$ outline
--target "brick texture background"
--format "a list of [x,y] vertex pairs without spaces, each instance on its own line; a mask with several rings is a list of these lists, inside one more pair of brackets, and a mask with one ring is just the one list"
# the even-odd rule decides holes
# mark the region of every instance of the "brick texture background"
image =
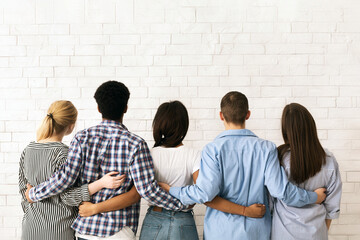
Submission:
[[[94,125],[100,121],[93,95],[96,87],[106,80],[113,79],[124,82],[131,91],[129,110],[125,117],[125,123],[130,130],[145,138],[152,146],[151,122],[159,103],[173,99],[181,100],[188,108],[191,120],[189,133],[184,144],[200,149],[222,131],[223,127],[218,118],[220,98],[230,90],[239,90],[248,96],[252,113],[248,125],[258,136],[281,144],[280,121],[281,111],[285,104],[295,102],[305,105],[316,119],[319,135],[324,146],[334,153],[339,162],[343,183],[343,194],[340,218],[331,226],[330,239],[343,240],[360,239],[360,23],[360,0],[328,1],[231,0],[69,0],[1,0],[0,5],[0,222],[0,239],[20,239],[22,214],[17,184],[18,164],[20,153],[27,143],[35,139],[35,131],[51,102],[60,99],[72,100],[79,110],[77,130]],[[202,235],[204,206],[196,206],[196,217],[198,229]],[[64,142],[69,143],[71,136]]]

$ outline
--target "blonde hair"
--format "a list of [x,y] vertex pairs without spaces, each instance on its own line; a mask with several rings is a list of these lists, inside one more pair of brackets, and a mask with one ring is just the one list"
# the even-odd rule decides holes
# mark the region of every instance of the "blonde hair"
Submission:
[[74,105],[70,101],[60,100],[61,101],[56,101],[51,104],[47,112],[47,116],[44,119],[40,127],[37,132],[37,141],[51,137],[55,133],[60,133],[64,131],[67,127],[76,122],[77,118],[78,112]]

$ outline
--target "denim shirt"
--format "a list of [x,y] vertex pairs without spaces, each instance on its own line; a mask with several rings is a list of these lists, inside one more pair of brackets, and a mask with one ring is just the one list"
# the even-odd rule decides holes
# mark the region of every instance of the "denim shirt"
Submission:
[[271,223],[271,219],[268,202],[268,190],[272,196],[284,201],[286,204],[297,207],[301,207],[310,204],[315,203],[317,199],[317,194],[299,188],[290,183],[283,168],[280,166],[277,153],[277,149],[274,143],[258,138],[252,131],[245,129],[238,130],[228,130],[221,133],[214,141],[210,143],[203,149],[202,153],[199,176],[195,185],[183,187],[171,187],[170,194],[181,200],[182,204],[204,203],[210,201],[217,195],[241,205],[247,206],[257,203],[265,204],[267,209],[264,217],[258,219],[245,217],[240,215],[234,215],[216,210],[211,208],[207,208],[204,223],[204,239],[270,239]]

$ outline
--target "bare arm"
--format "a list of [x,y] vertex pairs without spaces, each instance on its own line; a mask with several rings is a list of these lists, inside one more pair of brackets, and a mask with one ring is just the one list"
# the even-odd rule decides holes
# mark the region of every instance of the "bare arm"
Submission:
[[[242,206],[225,199],[222,198],[218,196],[217,196],[211,201],[204,204],[209,207],[223,212],[228,212],[226,213],[241,215],[254,218],[260,218],[264,216],[266,210],[265,205],[259,204],[254,204],[248,207]],[[193,178],[195,184],[199,173],[199,170],[193,173]]]
[[325,222],[328,230],[329,230],[332,220],[333,219],[325,219]]
[[90,202],[85,202],[79,206],[79,212],[80,216],[85,217],[91,216],[100,213],[108,212],[117,210],[125,208],[130,206],[140,201],[141,197],[140,196],[137,192],[135,187],[133,186],[130,191],[112,198],[107,200],[106,201],[94,204]]

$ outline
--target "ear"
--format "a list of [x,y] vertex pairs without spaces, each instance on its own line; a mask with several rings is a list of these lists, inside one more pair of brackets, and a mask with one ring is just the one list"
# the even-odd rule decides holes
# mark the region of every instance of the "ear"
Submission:
[[221,120],[221,121],[225,121],[225,119],[222,112],[220,111],[219,115]]
[[250,117],[251,113],[250,109],[247,113],[245,120],[248,120]]
[[128,109],[128,105],[127,104],[124,110],[124,115],[126,113]]

